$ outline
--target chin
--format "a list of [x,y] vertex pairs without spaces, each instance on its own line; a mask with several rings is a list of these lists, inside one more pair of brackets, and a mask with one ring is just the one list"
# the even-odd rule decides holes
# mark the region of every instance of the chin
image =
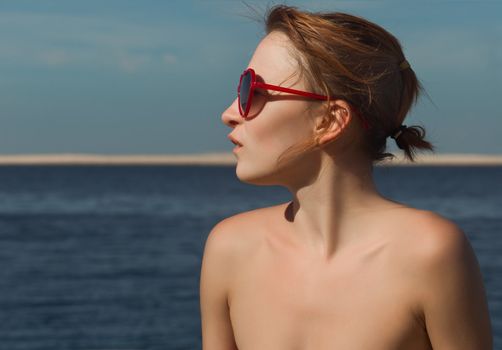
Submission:
[[264,166],[261,167],[256,164],[252,166],[241,160],[238,160],[236,168],[236,176],[241,182],[255,185],[270,186],[279,184],[275,177],[276,169],[270,167]]
[[261,186],[284,186],[287,182],[287,177],[291,176],[275,166],[275,159],[268,164],[261,163],[259,164],[246,164],[246,162],[238,161],[236,168],[236,175],[239,180],[244,183]]

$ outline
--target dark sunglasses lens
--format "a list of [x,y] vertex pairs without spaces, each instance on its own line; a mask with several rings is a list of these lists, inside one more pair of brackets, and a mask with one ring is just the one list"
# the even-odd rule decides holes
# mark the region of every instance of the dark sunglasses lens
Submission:
[[240,92],[239,101],[242,112],[245,113],[249,99],[249,96],[251,84],[251,73],[247,72],[242,78],[240,86]]

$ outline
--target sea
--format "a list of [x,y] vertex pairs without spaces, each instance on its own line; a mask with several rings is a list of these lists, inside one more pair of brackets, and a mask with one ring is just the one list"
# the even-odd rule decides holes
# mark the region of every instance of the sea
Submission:
[[[204,243],[212,227],[225,218],[241,212],[290,201],[291,195],[285,188],[276,186],[256,186],[240,182],[236,176],[235,166],[205,166],[143,165],[139,166],[57,165],[43,165],[0,166],[0,350],[134,350],[201,349],[201,333],[199,299],[199,279]],[[383,195],[411,206],[434,211],[452,220],[465,232],[478,258],[486,289],[494,338],[494,349],[502,349],[502,166],[376,166],[374,172],[376,184]]]

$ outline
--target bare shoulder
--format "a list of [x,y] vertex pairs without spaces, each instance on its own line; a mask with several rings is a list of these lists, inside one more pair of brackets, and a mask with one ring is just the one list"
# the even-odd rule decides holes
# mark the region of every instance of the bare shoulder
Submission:
[[459,226],[450,220],[436,213],[429,211],[416,211],[408,219],[411,226],[409,235],[411,244],[404,250],[410,255],[403,261],[407,261],[408,281],[412,284],[417,303],[417,313],[424,322],[433,348],[478,349],[491,349],[491,328],[485,288],[478,260],[468,238]]
[[[393,223],[392,236],[391,262],[399,261],[399,264],[393,264],[393,269],[403,281],[413,287],[412,289],[418,293],[424,291],[423,286],[432,283],[444,276],[455,274],[459,275],[469,273],[478,274],[479,265],[472,247],[465,233],[455,222],[439,214],[432,211],[410,208],[405,208],[398,213],[394,213],[394,217],[387,219]],[[417,300],[423,297],[416,295]]]
[[216,246],[215,249],[228,258],[235,258],[244,257],[246,252],[248,252],[263,240],[263,236],[267,223],[282,205],[259,208],[244,212],[239,213],[226,218],[218,222],[212,229],[207,237],[206,246]]
[[447,259],[457,259],[467,252],[472,249],[467,237],[460,227],[455,223],[447,218],[437,213],[428,210],[410,209],[404,217],[403,225],[408,228],[408,237],[411,241],[409,247],[408,253],[412,254],[414,258],[418,259],[415,263],[425,264],[420,266],[424,267],[431,264],[436,264]]
[[230,307],[232,296],[232,287],[243,260],[251,250],[249,248],[257,235],[252,234],[258,226],[256,222],[252,225],[256,210],[234,215],[218,222],[211,230],[208,235],[205,244],[201,267],[200,282],[200,302],[203,348],[220,349],[237,349],[235,342],[230,311]]
[[[408,266],[413,269],[414,274],[419,273],[427,274],[447,264],[447,266],[460,268],[459,264],[472,263],[474,253],[467,237],[460,227],[454,222],[443,216],[432,211],[412,208],[405,208],[400,214],[396,215],[395,220],[396,245],[397,249],[395,251],[400,257],[402,262],[409,262]],[[471,259],[464,260],[469,257]]]

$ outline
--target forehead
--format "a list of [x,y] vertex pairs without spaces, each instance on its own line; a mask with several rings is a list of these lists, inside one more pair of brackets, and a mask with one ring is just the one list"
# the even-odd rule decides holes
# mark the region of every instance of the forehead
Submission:
[[[290,52],[294,49],[288,37],[283,33],[275,31],[270,33],[263,38],[258,45],[249,63],[248,67],[254,69],[256,73],[266,82],[270,84],[276,84],[285,83],[282,85],[289,85],[293,83],[296,76],[289,77],[298,71],[298,64]],[[287,80],[288,84],[286,84],[285,79],[291,77]]]

